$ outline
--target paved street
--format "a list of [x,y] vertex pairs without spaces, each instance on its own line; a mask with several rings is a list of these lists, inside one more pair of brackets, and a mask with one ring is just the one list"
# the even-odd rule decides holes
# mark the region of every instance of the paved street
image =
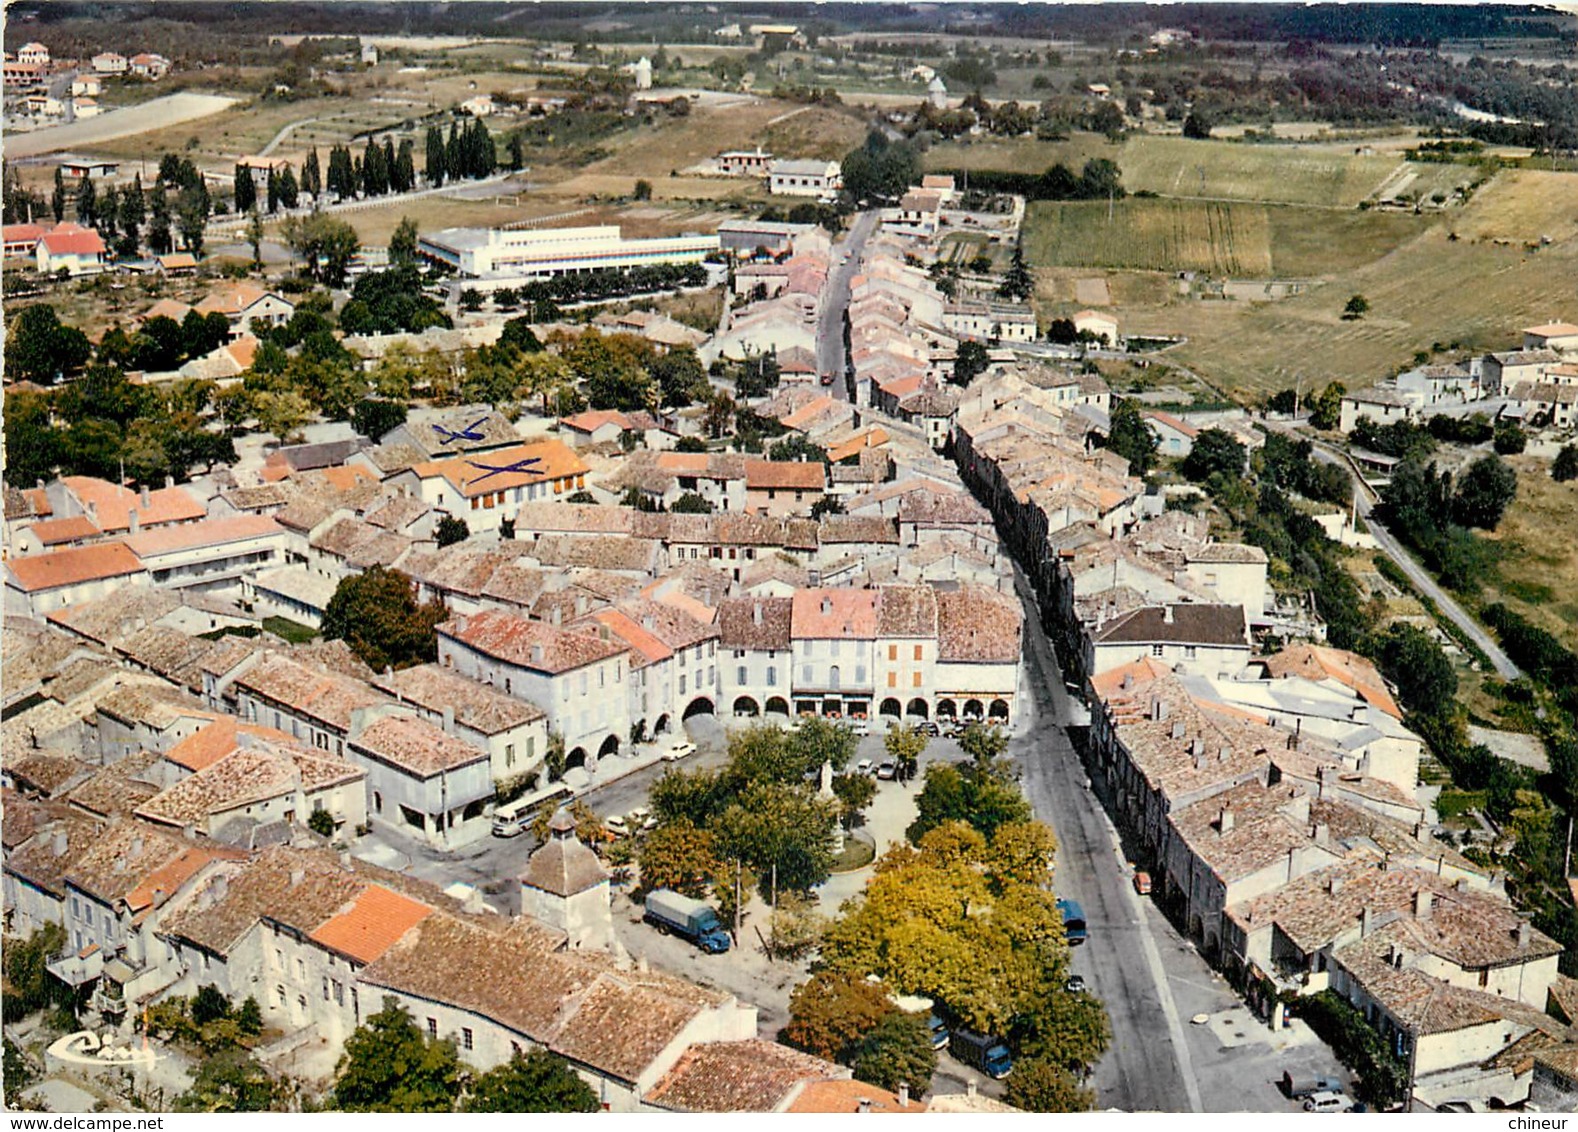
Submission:
[[[1063,728],[1069,717],[1068,695],[1033,600],[1021,576],[1016,578],[1026,610],[1025,678],[1030,691],[1009,750],[1023,769],[1022,784],[1039,818],[1053,826],[1058,842],[1056,889],[1083,905],[1090,941],[1072,952],[1072,969],[1105,1004],[1112,1024],[1113,1044],[1092,1075],[1099,1109],[1116,1108],[1129,1111],[1295,1111],[1273,1084],[1285,1068],[1310,1068],[1340,1076],[1335,1057],[1300,1023],[1276,1035],[1252,1016],[1239,999],[1150,901],[1135,894],[1122,844]],[[1208,1020],[1196,1025],[1189,1019],[1202,1015]]]
[[843,331],[844,317],[850,298],[850,282],[856,270],[865,242],[875,228],[878,218],[875,212],[867,211],[857,216],[844,242],[834,247],[832,268],[825,286],[817,337],[818,368],[821,374],[833,373],[836,377],[831,389],[833,396],[843,400],[851,399],[846,369]]

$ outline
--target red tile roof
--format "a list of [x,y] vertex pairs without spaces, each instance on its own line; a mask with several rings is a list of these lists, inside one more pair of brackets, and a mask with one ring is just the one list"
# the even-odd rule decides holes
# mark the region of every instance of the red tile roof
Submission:
[[432,908],[378,885],[370,885],[361,893],[347,910],[327,920],[309,935],[314,941],[355,961],[366,964],[376,961],[408,931],[432,913]]
[[491,475],[473,465],[472,458],[460,457],[416,464],[411,470],[421,479],[444,478],[463,496],[470,498],[517,487],[583,475],[590,469],[562,440],[548,440],[495,451],[475,457],[476,462],[492,467],[505,466],[533,457],[541,461],[525,471]]
[[486,610],[468,617],[454,618],[438,626],[438,632],[487,655],[524,667],[555,674],[570,671],[627,652],[624,642],[605,641],[592,634],[570,632],[512,614],[493,610]]
[[826,466],[819,461],[793,461],[747,460],[745,468],[746,485],[748,490],[782,489],[820,491],[825,487]]
[[42,236],[38,242],[52,255],[104,255],[107,250],[102,238],[96,231],[69,224],[63,224]]
[[282,533],[283,529],[271,515],[241,515],[228,518],[208,520],[173,526],[129,536],[124,541],[141,558],[205,547],[217,546]]
[[129,512],[136,509],[141,528],[195,520],[206,516],[206,506],[185,488],[173,487],[149,491],[147,506],[143,505],[140,494],[127,488],[96,477],[80,476],[66,476],[60,481],[79,502],[84,510],[92,503],[96,514],[96,522],[106,533],[129,529]]
[[124,542],[117,541],[76,548],[69,548],[31,556],[10,559],[6,565],[22,590],[30,593],[143,572],[143,567],[136,555]]
[[47,520],[31,525],[27,530],[45,546],[52,546],[81,541],[92,538],[102,533],[94,523],[84,516]]
[[791,621],[793,637],[797,639],[814,638],[845,638],[874,640],[877,632],[877,591],[841,588],[802,589],[793,594]]

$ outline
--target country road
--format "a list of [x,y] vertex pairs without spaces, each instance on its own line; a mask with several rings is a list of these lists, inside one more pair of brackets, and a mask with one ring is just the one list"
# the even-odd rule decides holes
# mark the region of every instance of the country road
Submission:
[[[1487,656],[1498,675],[1507,680],[1517,679],[1523,674],[1486,629],[1465,611],[1452,595],[1446,592],[1429,573],[1373,514],[1372,490],[1363,480],[1359,470],[1346,453],[1322,441],[1312,441],[1317,459],[1324,463],[1336,464],[1347,469],[1361,486],[1357,496],[1357,509],[1380,548],[1406,575],[1419,592],[1430,598],[1442,613],[1450,620]],[[1268,421],[1267,425],[1292,436],[1298,436],[1295,430]]]

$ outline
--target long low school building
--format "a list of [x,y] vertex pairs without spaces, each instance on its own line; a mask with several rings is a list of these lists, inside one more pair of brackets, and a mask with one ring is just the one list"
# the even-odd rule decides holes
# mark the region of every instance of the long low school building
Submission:
[[452,228],[419,238],[418,254],[455,269],[461,276],[505,285],[532,278],[660,265],[698,263],[721,248],[716,234],[644,239],[624,239],[618,226],[591,226],[574,228],[517,231],[496,229]]

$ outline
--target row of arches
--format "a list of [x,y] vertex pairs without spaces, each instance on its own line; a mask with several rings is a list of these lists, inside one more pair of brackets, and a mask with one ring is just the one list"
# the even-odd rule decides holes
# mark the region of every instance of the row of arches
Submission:
[[[998,698],[986,703],[978,699],[967,699],[961,705],[949,697],[938,701],[935,710],[937,719],[954,719],[979,720],[1006,724],[1010,715],[1010,709],[1006,699]],[[878,712],[879,716],[895,719],[905,718],[925,720],[931,718],[931,707],[924,698],[916,697],[904,704],[897,698],[889,697],[881,702]],[[764,713],[790,715],[789,703],[782,697],[771,697],[762,705],[754,697],[741,695],[732,704],[732,713],[738,717],[757,717]],[[686,718],[692,713],[687,709]]]

